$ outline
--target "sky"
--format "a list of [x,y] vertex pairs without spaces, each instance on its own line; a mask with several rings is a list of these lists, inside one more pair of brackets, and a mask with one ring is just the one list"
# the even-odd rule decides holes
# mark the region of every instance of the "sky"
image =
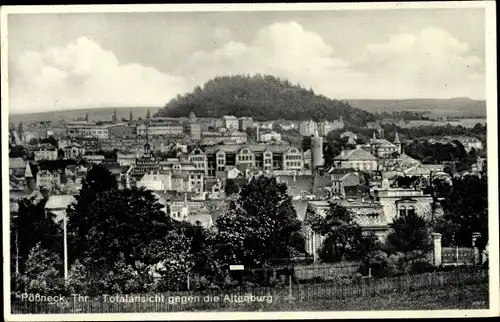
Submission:
[[384,99],[468,97],[474,99],[485,99],[485,9],[457,8],[453,9],[428,9],[313,11],[177,12],[8,14],[9,113],[23,113],[67,109],[120,106],[163,106],[173,97],[190,91],[195,87],[218,75],[249,74],[271,74],[311,88],[317,93],[336,99]]

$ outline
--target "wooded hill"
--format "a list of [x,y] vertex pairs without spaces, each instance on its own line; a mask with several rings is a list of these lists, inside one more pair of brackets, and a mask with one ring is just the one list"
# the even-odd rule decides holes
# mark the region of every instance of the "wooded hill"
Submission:
[[250,116],[257,120],[275,120],[279,119],[296,120],[337,120],[341,115],[346,122],[355,125],[364,125],[367,121],[374,121],[374,115],[363,110],[353,107],[347,102],[328,98],[322,95],[315,94],[313,90],[305,88],[274,76],[257,74],[253,76],[243,76],[245,75],[216,77],[206,83],[202,87],[198,86],[191,92],[183,96],[179,95],[166,104],[166,106],[155,115],[163,117],[186,117],[193,110],[198,117],[221,117],[225,115],[233,115],[239,117]]

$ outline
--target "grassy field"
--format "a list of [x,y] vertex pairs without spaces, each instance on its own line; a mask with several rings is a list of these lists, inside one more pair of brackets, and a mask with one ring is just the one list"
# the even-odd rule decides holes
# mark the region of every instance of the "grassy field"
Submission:
[[458,288],[454,286],[427,292],[416,292],[384,294],[369,298],[356,298],[344,300],[325,300],[313,302],[301,302],[270,304],[252,304],[230,307],[218,308],[217,311],[371,311],[375,310],[379,311],[388,310],[442,310],[465,309],[487,309],[489,306],[489,292],[487,283],[470,285]]

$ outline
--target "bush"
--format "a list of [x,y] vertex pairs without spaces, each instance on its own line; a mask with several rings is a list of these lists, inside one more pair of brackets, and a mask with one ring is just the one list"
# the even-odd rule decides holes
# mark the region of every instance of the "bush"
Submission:
[[408,274],[414,274],[426,272],[433,272],[436,268],[430,263],[429,263],[425,257],[425,253],[420,251],[414,251],[403,254],[404,253],[397,253],[389,254],[383,251],[379,250],[373,252],[368,255],[363,263],[362,263],[357,272],[365,276],[369,274],[369,268],[371,268],[371,275],[374,277],[383,277],[398,276]]
[[411,262],[411,268],[410,273],[413,274],[418,274],[432,272],[436,270],[436,267],[424,259],[418,259]]

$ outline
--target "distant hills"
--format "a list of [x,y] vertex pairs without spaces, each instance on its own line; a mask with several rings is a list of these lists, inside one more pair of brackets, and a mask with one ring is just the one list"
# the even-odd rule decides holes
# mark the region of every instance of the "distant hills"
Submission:
[[386,112],[390,113],[396,111],[407,111],[423,113],[427,113],[431,116],[465,116],[486,117],[486,100],[473,100],[469,98],[451,98],[449,99],[402,99],[384,100],[362,99],[351,99],[347,100],[351,105],[371,113],[379,113]]
[[[336,100],[314,93],[313,89],[307,89],[299,85],[295,85],[286,80],[269,75],[241,76],[231,76],[217,77],[205,83],[202,87],[198,86],[190,93],[172,99],[163,107],[116,107],[118,120],[124,118],[128,120],[131,110],[135,120],[139,117],[145,118],[148,108],[153,116],[187,117],[190,111],[194,111],[198,117],[220,117],[224,115],[250,116],[257,120],[273,120],[277,119],[298,120],[314,119],[319,120],[337,120],[341,115],[349,124],[361,126],[376,118],[375,113],[403,111],[426,113],[431,117],[449,116],[454,117],[467,116],[480,118],[486,116],[486,101],[466,98],[434,99],[360,99]],[[88,112],[90,121],[110,121],[114,111],[115,107],[63,110],[26,114],[9,114],[9,122],[13,123],[39,121],[71,121],[77,119],[83,119]]]
[[148,109],[153,113],[158,110],[158,106],[155,107],[117,107],[95,108],[71,110],[61,110],[45,112],[25,114],[13,114],[9,115],[9,122],[16,123],[23,122],[27,123],[35,121],[72,121],[79,118],[83,119],[88,112],[89,117],[89,121],[111,121],[115,109],[116,109],[118,121],[122,118],[129,119],[130,111],[132,112],[134,120],[140,117],[144,119]]
[[172,117],[188,116],[190,111],[194,111],[198,117],[220,117],[224,115],[233,115],[238,117],[251,116],[257,120],[274,120],[278,119],[299,120],[337,120],[342,116],[344,120],[353,125],[362,125],[374,120],[374,116],[364,110],[352,107],[348,102],[329,98],[314,93],[313,89],[308,89],[273,76],[257,74],[253,76],[247,76],[241,75],[217,77],[205,83],[202,87],[198,86],[191,92],[182,96],[178,96],[167,103],[164,109],[158,111],[157,115]]

